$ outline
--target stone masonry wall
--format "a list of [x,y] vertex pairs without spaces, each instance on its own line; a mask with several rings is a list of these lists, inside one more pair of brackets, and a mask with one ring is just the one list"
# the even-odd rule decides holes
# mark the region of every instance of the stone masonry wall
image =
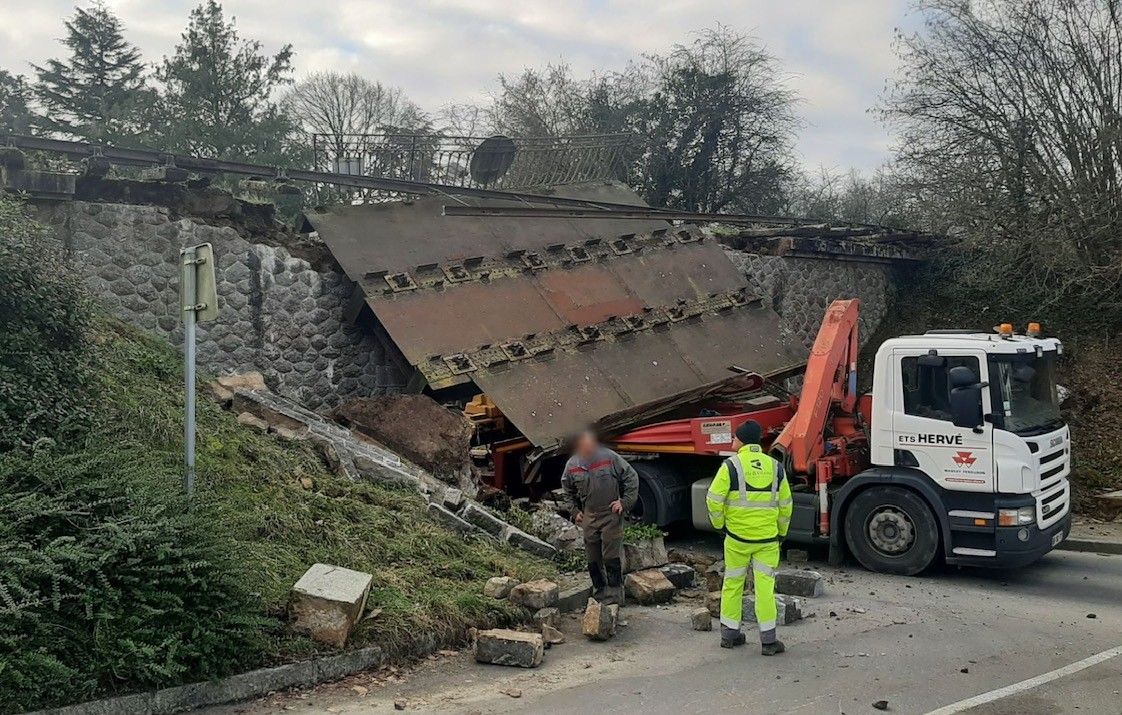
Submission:
[[726,248],[727,255],[744,273],[749,281],[780,315],[783,327],[808,351],[813,344],[826,309],[833,300],[847,298],[860,298],[861,308],[858,335],[863,347],[888,313],[894,289],[892,268],[887,264],[808,258],[760,255]]
[[198,325],[199,367],[213,373],[259,370],[271,389],[317,411],[332,406],[345,398],[400,390],[404,378],[387,360],[385,348],[367,328],[348,325],[342,314],[351,292],[351,283],[340,270],[315,266],[280,246],[249,242],[232,227],[208,225],[191,219],[176,218],[164,207],[74,201],[40,207],[40,216],[64,245],[92,294],[118,317],[134,325],[169,337],[174,344],[182,344],[182,330],[178,315],[178,259],[181,246],[212,242],[217,259],[219,320]]

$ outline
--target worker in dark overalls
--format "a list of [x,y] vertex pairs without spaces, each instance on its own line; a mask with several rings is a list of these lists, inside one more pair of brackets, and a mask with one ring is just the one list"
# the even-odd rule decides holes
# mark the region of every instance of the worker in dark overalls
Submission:
[[573,454],[567,462],[562,477],[562,483],[575,523],[582,525],[590,578],[594,588],[593,597],[604,603],[623,603],[623,579],[621,559],[624,515],[634,506],[638,496],[638,475],[632,466],[615,452],[601,445],[593,432],[587,429],[573,440]]

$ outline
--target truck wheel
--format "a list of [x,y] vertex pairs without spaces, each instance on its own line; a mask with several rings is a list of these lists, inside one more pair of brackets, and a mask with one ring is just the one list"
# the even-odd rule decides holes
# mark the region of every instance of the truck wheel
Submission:
[[872,571],[902,575],[914,575],[931,566],[939,546],[938,526],[934,516],[924,500],[909,490],[888,486],[877,486],[864,491],[856,496],[846,512],[845,533],[848,546],[862,565]]

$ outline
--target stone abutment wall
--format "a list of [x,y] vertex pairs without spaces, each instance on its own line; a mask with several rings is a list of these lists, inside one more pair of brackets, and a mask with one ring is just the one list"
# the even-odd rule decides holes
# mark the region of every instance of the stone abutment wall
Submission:
[[221,312],[218,321],[198,325],[198,356],[200,367],[213,373],[260,370],[270,388],[316,411],[327,408],[350,396],[377,394],[401,389],[405,377],[389,362],[384,346],[368,328],[348,324],[343,313],[351,293],[351,282],[334,266],[316,266],[279,245],[252,242],[231,226],[217,226],[175,216],[165,207],[72,201],[42,206],[40,216],[64,246],[93,296],[115,315],[129,323],[169,338],[177,346],[183,341],[178,306],[178,264],[180,247],[206,242],[214,244]]

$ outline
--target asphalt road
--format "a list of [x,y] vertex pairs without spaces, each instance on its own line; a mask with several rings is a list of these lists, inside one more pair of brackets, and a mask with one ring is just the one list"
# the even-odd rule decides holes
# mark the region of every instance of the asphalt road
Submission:
[[575,616],[564,620],[567,642],[547,651],[545,664],[533,670],[477,665],[465,653],[428,661],[408,674],[362,674],[336,685],[271,698],[218,712],[392,713],[396,701],[410,712],[469,713],[555,712],[574,713],[877,713],[871,703],[887,699],[889,712],[989,715],[1020,713],[1122,713],[1122,556],[1055,552],[1030,568],[1004,573],[953,569],[917,578],[881,576],[853,568],[833,569],[821,563],[811,563],[829,579],[825,596],[807,601],[812,618],[779,630],[789,649],[782,657],[764,658],[753,645],[733,651],[719,649],[716,634],[690,631],[688,614],[701,600],[685,598],[666,608],[627,607],[628,626],[610,643],[590,643],[581,638]]

